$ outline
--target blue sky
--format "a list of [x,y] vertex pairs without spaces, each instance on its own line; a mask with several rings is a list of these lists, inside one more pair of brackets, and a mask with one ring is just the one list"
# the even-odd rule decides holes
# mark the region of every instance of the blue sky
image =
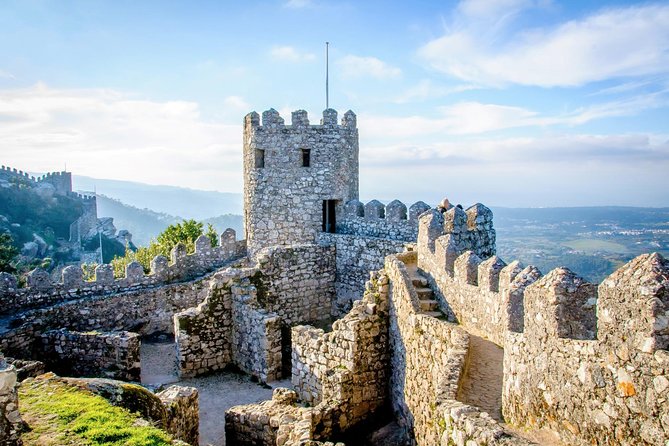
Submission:
[[289,120],[290,111],[305,108],[316,123],[324,107],[324,41],[330,41],[330,104],[342,114],[349,109],[356,111],[360,133],[361,198],[437,201],[445,195],[455,202],[510,206],[626,205],[668,206],[669,134],[669,6],[668,2],[509,0],[417,1],[412,2],[291,0],[253,2],[211,1],[7,1],[0,3],[0,148],[3,164],[31,171],[70,170],[76,174],[221,191],[241,191],[241,121],[247,111],[276,108]]

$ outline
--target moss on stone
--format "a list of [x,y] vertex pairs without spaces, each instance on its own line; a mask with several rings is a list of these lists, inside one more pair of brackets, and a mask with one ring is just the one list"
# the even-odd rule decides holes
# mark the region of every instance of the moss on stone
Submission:
[[249,280],[253,286],[255,286],[257,292],[256,297],[259,304],[264,307],[268,304],[270,300],[270,296],[264,281],[264,276],[261,271],[257,271],[256,273],[249,277]]

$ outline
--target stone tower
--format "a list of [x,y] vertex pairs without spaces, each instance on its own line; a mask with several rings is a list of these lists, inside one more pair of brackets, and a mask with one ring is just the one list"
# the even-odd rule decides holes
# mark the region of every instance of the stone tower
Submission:
[[343,215],[344,204],[350,200],[358,199],[359,188],[358,134],[355,115],[351,110],[344,114],[340,125],[337,121],[337,112],[332,109],[325,110],[320,125],[310,125],[306,111],[300,110],[292,113],[292,125],[287,125],[276,110],[270,109],[262,114],[262,126],[257,112],[246,114],[244,126],[244,223],[246,240],[251,254],[266,246],[314,242],[319,232],[335,232],[337,216]]

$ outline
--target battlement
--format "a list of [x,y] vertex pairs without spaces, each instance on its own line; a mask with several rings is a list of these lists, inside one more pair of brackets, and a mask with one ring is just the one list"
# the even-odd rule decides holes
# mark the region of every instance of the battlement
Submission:
[[418,234],[418,216],[431,208],[428,204],[421,201],[416,202],[407,209],[406,205],[398,200],[394,200],[386,205],[377,200],[372,200],[365,204],[356,199],[347,202],[343,207],[344,215],[338,219],[336,226],[336,232],[342,234],[381,238],[411,242],[415,242]]
[[11,313],[33,308],[42,307],[69,300],[78,299],[85,296],[103,295],[158,286],[168,283],[187,280],[202,275],[246,254],[245,241],[237,241],[235,231],[227,228],[220,236],[220,245],[212,248],[210,240],[207,236],[200,236],[195,243],[195,253],[187,254],[185,245],[179,244],[172,249],[171,259],[158,255],[151,262],[151,271],[147,275],[139,262],[131,262],[126,266],[125,277],[115,279],[112,266],[108,264],[98,265],[95,271],[95,279],[89,282],[83,280],[83,272],[80,266],[69,266],[63,269],[60,282],[53,282],[50,275],[39,267],[27,274],[27,288],[19,288],[15,276],[5,273],[0,273],[0,298],[2,313]]
[[495,241],[496,235],[493,226],[493,216],[492,211],[478,202],[465,210],[458,206],[439,207],[425,212],[420,216],[418,240],[418,245],[427,249],[422,252],[442,255],[446,255],[450,258],[454,255],[469,250],[473,251],[480,259],[486,259],[495,254]]
[[32,176],[21,170],[2,165],[0,168],[0,178],[7,178],[18,179],[35,187],[41,184],[51,184],[57,193],[64,195],[72,193],[71,173],[66,171],[56,172],[50,172],[38,177]]
[[302,131],[306,129],[319,130],[337,128],[337,127],[354,131],[357,127],[357,118],[354,112],[350,110],[345,113],[339,125],[337,120],[338,116],[337,110],[332,109],[327,109],[323,111],[323,115],[319,125],[311,125],[308,117],[308,113],[304,110],[298,110],[291,113],[291,125],[286,125],[284,118],[273,108],[262,112],[262,122],[259,114],[255,111],[246,115],[244,119],[245,130],[262,131],[283,131],[298,130]]

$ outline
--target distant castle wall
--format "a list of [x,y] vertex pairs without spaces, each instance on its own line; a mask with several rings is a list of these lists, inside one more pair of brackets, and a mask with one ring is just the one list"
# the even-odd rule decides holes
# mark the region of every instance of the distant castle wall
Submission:
[[27,172],[8,167],[3,165],[4,166],[0,166],[0,179],[7,181],[14,182],[18,181],[24,184],[28,184],[34,187],[38,186],[40,184],[48,184],[52,186],[55,193],[62,195],[67,195],[72,193],[72,181],[71,172],[51,172],[39,177],[30,176]]
[[244,222],[247,242],[251,254],[264,247],[302,243],[313,243],[325,224],[325,214],[331,215],[333,224],[337,215],[343,215],[344,203],[358,198],[358,134],[355,115],[350,111],[344,114],[340,125],[337,121],[337,111],[330,109],[324,110],[321,125],[311,125],[306,112],[301,110],[292,113],[292,125],[285,125],[283,119],[274,109],[263,112],[261,126],[259,114],[252,112],[245,117],[244,137]]
[[196,248],[193,254],[187,255],[185,245],[176,245],[171,254],[171,262],[163,256],[157,256],[151,263],[151,274],[145,275],[142,265],[136,262],[126,265],[126,278],[114,279],[113,270],[110,264],[100,265],[96,268],[96,279],[91,282],[83,282],[83,272],[79,266],[69,266],[63,270],[61,283],[53,283],[48,273],[38,268],[28,274],[27,288],[19,288],[15,276],[5,273],[0,273],[0,314],[7,314],[34,308],[43,307],[84,297],[108,295],[156,287],[164,284],[191,279],[211,271],[245,255],[245,241],[235,241],[235,231],[229,228],[221,234],[219,246],[211,247],[210,239],[206,236],[201,236],[196,242]]

